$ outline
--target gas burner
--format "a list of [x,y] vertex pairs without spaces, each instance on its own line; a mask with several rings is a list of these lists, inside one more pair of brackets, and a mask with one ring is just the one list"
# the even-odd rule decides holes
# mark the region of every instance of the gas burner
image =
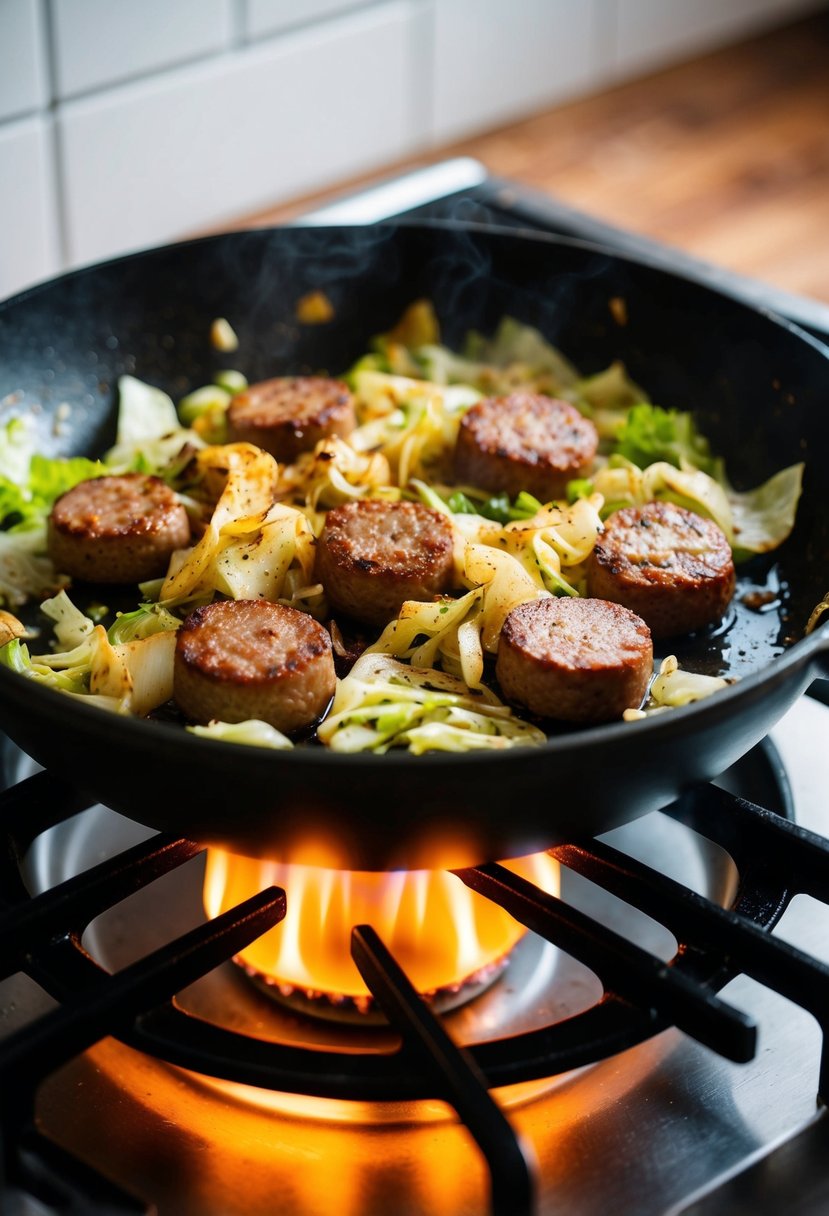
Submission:
[[[329,1024],[266,1001],[232,964],[168,981],[175,1002],[135,1018],[119,1005],[108,1024],[100,968],[130,979],[150,952],[177,966],[182,938],[169,939],[201,919],[202,864],[193,845],[159,845],[142,829],[102,808],[44,807],[36,794],[70,795],[43,773],[6,796],[7,826],[35,838],[23,868],[39,915],[46,911],[52,945],[29,944],[27,970],[69,1010],[96,1016],[93,1028],[74,1018],[69,1044],[25,1027],[13,1040],[13,1077],[39,1076],[111,1027],[117,1033],[48,1077],[37,1098],[41,1128],[76,1159],[98,1161],[130,1193],[152,1195],[162,1213],[243,1212],[275,1190],[290,1196],[288,1211],[315,1211],[315,1195],[342,1188],[346,1213],[401,1211],[404,1181],[410,1212],[482,1211],[489,1186],[482,1160],[447,1116],[447,1099],[469,1124],[490,1170],[494,1212],[604,1211],[624,1178],[632,1190],[625,1210],[655,1214],[745,1156],[747,1128],[755,1146],[779,1137],[813,1114],[820,1040],[804,1016],[763,988],[759,1016],[767,1049],[741,1077],[694,1039],[735,1060],[748,1060],[754,1049],[754,1023],[741,1011],[749,980],[734,981],[723,1002],[714,991],[741,967],[804,1001],[823,999],[821,966],[800,958],[767,932],[785,908],[792,860],[805,873],[826,869],[825,849],[786,823],[795,805],[825,830],[823,802],[815,796],[824,778],[809,743],[829,725],[829,708],[804,698],[774,732],[794,789],[773,746],[758,747],[726,776],[727,791],[706,787],[663,813],[650,815],[602,839],[554,849],[563,874],[561,903],[494,864],[459,873],[463,882],[501,903],[534,929],[520,942],[503,977],[474,1001],[438,1020],[422,1011],[380,938],[368,926],[354,931],[354,956],[395,1029]],[[665,1094],[682,1110],[696,1108],[689,1086],[730,1111],[711,1161],[708,1120],[663,1118]],[[651,1155],[626,1160],[626,1130],[632,1121],[653,1151],[682,1155],[682,1169],[643,1174]],[[782,925],[811,950],[829,919],[794,903]],[[508,1110],[523,1141],[533,1143],[543,1189],[532,1207],[532,1170],[514,1172],[514,1136],[499,1111]],[[91,920],[81,944],[54,931],[73,922],[76,901]],[[588,1169],[594,1134],[615,1171]],[[32,934],[37,921],[26,901],[11,915]],[[312,1178],[296,1168],[298,1159],[316,1162]],[[770,1069],[776,1102],[763,1100]],[[172,1135],[179,1167],[167,1169]],[[261,907],[279,909],[268,892]],[[666,1029],[674,1021],[691,1037]],[[751,808],[760,799],[776,811]]]
[[[475,893],[453,874],[442,871],[355,872],[251,859],[213,848],[207,852],[203,904],[212,918],[271,885],[292,891],[284,920],[240,953],[234,961],[269,995],[300,1012],[334,1021],[383,1024],[387,1021],[355,964],[351,950],[352,926],[364,922],[372,924],[434,1013],[445,1013],[479,997],[502,973],[526,929],[495,903]],[[508,864],[512,870],[551,894],[559,894],[559,864],[543,852]]]

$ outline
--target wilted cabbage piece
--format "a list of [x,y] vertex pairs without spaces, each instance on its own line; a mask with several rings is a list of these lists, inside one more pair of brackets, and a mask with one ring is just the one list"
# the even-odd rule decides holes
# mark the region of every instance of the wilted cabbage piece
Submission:
[[204,726],[198,725],[186,726],[187,731],[199,737],[246,745],[268,748],[274,750],[290,750],[293,746],[291,740],[271,725],[258,719],[252,719],[237,723],[229,723],[215,720]]
[[217,470],[227,479],[208,524],[198,544],[174,558],[158,595],[167,608],[213,597],[217,592],[233,599],[264,598],[292,603],[313,585],[314,534],[308,519],[298,510],[274,501],[279,467],[271,455],[248,443],[205,448],[194,458],[201,471]]
[[102,625],[96,625],[73,604],[64,591],[56,597],[43,603],[42,609],[55,623],[55,634],[64,650],[31,656],[26,645],[16,638],[0,648],[0,663],[48,687],[83,698],[88,702],[118,712],[143,716],[172,698],[175,629],[167,629],[114,646]]
[[675,656],[668,656],[662,662],[658,672],[651,682],[648,699],[642,709],[627,709],[623,716],[626,721],[634,721],[668,709],[681,707],[705,698],[727,687],[730,682],[722,678],[708,676],[681,669]]
[[118,380],[119,400],[116,445],[104,456],[108,472],[121,472],[134,471],[160,474],[185,446],[200,447],[204,444],[195,431],[181,426],[175,406],[168,394],[129,375],[124,375]]

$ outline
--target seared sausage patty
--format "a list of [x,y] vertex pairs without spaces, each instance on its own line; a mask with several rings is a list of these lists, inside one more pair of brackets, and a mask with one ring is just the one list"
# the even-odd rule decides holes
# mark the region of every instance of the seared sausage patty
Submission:
[[190,527],[186,511],[173,492],[157,477],[134,473],[120,476],[106,476],[81,482],[55,501],[48,523],[48,553],[58,570],[80,580],[117,584],[135,583],[164,575],[173,552],[190,543]]
[[650,630],[642,620],[623,607],[600,599],[542,598],[516,607],[508,614],[499,639],[496,674],[505,697],[540,716],[581,723],[609,721],[621,717],[625,709],[638,707],[645,696],[654,664]]
[[687,633],[721,619],[730,601],[735,587],[735,571],[729,541],[715,523],[669,502],[653,502],[640,507],[623,508],[610,516],[587,564],[588,594],[623,604],[644,619],[657,639]]
[[333,436],[345,437],[355,428],[356,420],[353,398],[347,386],[340,381],[319,377],[292,377],[273,379],[255,384],[233,398],[228,411],[228,430],[231,441],[252,443],[269,452],[280,462],[291,463],[303,452],[312,450],[320,440]]
[[324,585],[332,610],[375,625],[383,625],[396,616],[405,600],[429,600],[450,587],[453,573],[453,535],[451,523],[445,515],[417,503],[367,500],[347,504],[329,511],[317,547],[316,576]]
[[234,723],[256,718],[286,733],[308,726],[323,714],[336,688],[331,640],[325,629],[308,615],[291,608],[263,600],[244,601],[218,601],[195,610],[185,621],[177,633],[174,670],[174,700],[186,716],[203,724],[213,719]]
[[524,489],[544,502],[564,496],[568,480],[580,477],[590,470],[596,454],[598,437],[594,426],[569,403],[528,392],[516,392],[507,397],[486,399],[471,407],[462,418],[455,453],[455,477],[458,482],[514,496]]

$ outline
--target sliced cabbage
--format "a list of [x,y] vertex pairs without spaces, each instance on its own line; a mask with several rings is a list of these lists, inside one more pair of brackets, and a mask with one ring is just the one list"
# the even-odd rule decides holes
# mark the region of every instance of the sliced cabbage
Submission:
[[90,693],[111,697],[118,701],[119,711],[143,716],[172,698],[174,658],[176,639],[174,631],[164,631],[116,646],[110,645],[102,626],[96,626],[97,650],[90,673]]
[[0,660],[20,673],[57,690],[94,699],[95,703],[122,713],[144,715],[172,698],[175,631],[165,626],[162,631],[115,645],[101,625],[96,625],[75,606],[65,592],[61,593],[42,604],[43,611],[54,623],[54,633],[63,651],[31,656],[27,648],[16,639],[0,650]]
[[247,745],[262,747],[277,750],[287,750],[293,747],[291,740],[271,725],[258,719],[253,719],[237,723],[230,723],[214,720],[205,726],[195,725],[186,727],[187,731],[200,737]]
[[45,528],[20,532],[0,532],[0,603],[13,607],[19,607],[29,600],[51,594],[68,584],[69,579],[57,573],[51,561],[43,555],[46,547]]
[[604,370],[591,376],[578,379],[574,386],[576,394],[596,412],[603,411],[624,412],[625,417],[632,407],[650,401],[647,393],[630,378],[624,364],[617,360]]
[[379,451],[387,460],[398,485],[404,485],[413,477],[433,479],[448,474],[461,417],[469,406],[480,400],[481,393],[463,384],[447,388],[429,381],[369,370],[355,372],[352,379],[360,424],[347,441],[358,452]]
[[65,652],[31,656],[27,647],[16,638],[0,649],[0,662],[27,677],[55,690],[81,697],[86,701],[119,713],[143,715],[169,700],[172,696],[175,637],[174,633],[161,633],[146,639],[115,647],[110,644],[103,626],[97,625],[81,644]]
[[483,672],[483,652],[480,638],[482,625],[484,588],[477,588],[455,600],[447,599],[429,603],[410,601],[404,602],[397,619],[388,624],[379,638],[366,652],[392,655],[410,661],[416,668],[433,668],[440,664],[445,670],[460,676],[469,688],[480,688]]
[[399,491],[390,489],[391,476],[388,461],[380,452],[362,453],[340,438],[332,437],[318,442],[313,452],[302,454],[296,463],[281,470],[278,487],[278,496],[301,504],[306,508],[314,523],[318,512],[358,498],[380,494],[399,496]]
[[95,622],[84,614],[71,600],[65,590],[61,590],[56,597],[42,601],[41,611],[54,622],[53,631],[58,642],[66,651],[82,646],[95,629]]
[[510,317],[503,317],[492,339],[473,332],[468,335],[463,354],[466,365],[464,379],[483,388],[486,392],[507,391],[516,386],[535,387],[540,391],[557,392],[578,382],[578,371],[537,329]]
[[313,605],[308,599],[308,587],[314,586],[313,573],[315,543],[313,529],[301,511],[273,501],[278,475],[278,466],[271,455],[248,443],[205,448],[195,458],[201,472],[220,471],[227,480],[204,534],[195,547],[174,556],[159,594],[161,603],[167,608],[202,598],[209,599],[217,592],[235,599],[281,599],[290,603],[302,598],[307,611]]
[[668,656],[662,662],[658,673],[651,684],[650,697],[656,706],[680,707],[705,698],[728,686],[728,681],[719,677],[713,677],[687,671],[681,669],[675,656]]
[[446,599],[436,602],[406,601],[397,619],[389,623],[368,653],[388,654],[408,659],[417,667],[441,665],[444,670],[462,678],[468,688],[480,689],[484,667],[484,651],[495,652],[505,617],[517,605],[549,594],[539,579],[535,579],[515,556],[484,544],[467,543],[463,546],[460,570],[461,581],[470,591],[456,600]]
[[125,375],[118,380],[119,402],[116,444],[104,457],[109,472],[135,471],[161,473],[186,445],[197,448],[203,446],[204,442],[195,431],[181,426],[174,404],[166,393],[131,376]]
[[333,750],[343,752],[372,751],[383,753],[394,747],[405,747],[417,755],[429,750],[460,751],[540,745],[547,740],[542,730],[520,720],[487,689],[471,690],[461,681],[441,672],[410,667],[384,655],[366,654],[358,660],[348,677],[339,682],[331,713],[318,729],[319,739]]
[[679,469],[664,461],[650,465],[643,470],[622,458],[617,458],[607,467],[599,470],[593,477],[594,488],[605,498],[604,517],[620,507],[660,500],[670,501],[713,520],[724,532],[737,557],[770,551],[782,544],[792,530],[802,485],[803,465],[797,464],[781,471],[755,490],[742,493],[697,469]]
[[732,515],[733,543],[736,552],[761,553],[774,550],[789,536],[794,526],[797,507],[801,493],[804,465],[800,463],[782,470],[754,490],[740,493],[727,485],[727,492]]
[[138,609],[128,613],[117,613],[115,621],[108,631],[108,639],[113,645],[117,645],[145,638],[159,632],[176,631],[182,622],[162,605],[157,603],[141,604]]

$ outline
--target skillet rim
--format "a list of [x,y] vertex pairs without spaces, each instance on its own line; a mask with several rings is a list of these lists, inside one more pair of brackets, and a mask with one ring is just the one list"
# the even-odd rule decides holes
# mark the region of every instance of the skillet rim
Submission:
[[[430,752],[417,756],[407,751],[391,750],[379,758],[371,752],[339,753],[325,747],[296,747],[284,750],[250,747],[243,753],[253,761],[276,765],[331,764],[355,768],[379,763],[421,772],[425,763],[445,768],[470,764],[516,762],[528,754],[589,751],[609,737],[616,738],[634,729],[647,733],[653,744],[682,732],[688,718],[704,716],[710,725],[738,710],[741,703],[753,701],[757,690],[770,691],[791,673],[814,667],[816,676],[829,673],[829,620],[765,667],[704,699],[636,722],[614,721],[568,733],[548,736],[545,745],[460,753]],[[90,724],[100,723],[105,736],[138,730],[154,748],[172,743],[177,751],[183,746],[205,753],[240,756],[240,744],[197,736],[177,725],[112,712],[98,706],[85,704],[81,695],[72,695],[42,686],[6,667],[0,667],[0,690],[22,687],[15,681],[23,681],[28,695],[48,718],[64,718],[69,706],[63,703],[71,698],[75,710]]]
[[[541,747],[505,749],[501,751],[454,753],[431,752],[416,756],[407,751],[388,751],[380,762],[399,770],[411,767],[420,772],[426,764],[438,767],[514,763],[529,753],[590,750],[608,736],[614,738],[636,727],[655,743],[678,732],[691,717],[705,717],[709,723],[731,715],[731,709],[755,699],[756,690],[770,690],[790,674],[811,667],[816,675],[829,675],[829,619],[766,665],[706,699],[633,723],[615,721],[551,737]],[[302,223],[237,229],[144,248],[67,271],[24,289],[0,302],[0,320],[9,309],[70,279],[78,280],[96,271],[179,249],[249,238],[252,234],[299,231],[329,233],[364,227],[383,234],[405,229],[467,232],[600,254],[616,262],[645,268],[667,281],[680,280],[742,312],[761,317],[804,342],[826,360],[829,373],[829,346],[790,320],[768,308],[748,304],[724,291],[697,281],[684,273],[670,271],[643,256],[622,255],[599,243],[527,229],[454,220],[424,219],[365,225],[319,225]],[[75,708],[89,725],[108,723],[112,732],[140,730],[150,744],[190,748],[196,755],[239,755],[239,744],[196,736],[177,726],[116,713],[85,703],[80,695],[71,697]],[[354,769],[379,762],[373,753],[338,753],[324,747],[298,747],[290,749],[247,748],[252,763],[271,765],[336,764]],[[26,693],[48,718],[65,717],[67,694],[44,687],[10,669],[0,666],[0,693],[22,687],[14,681],[25,681]]]

